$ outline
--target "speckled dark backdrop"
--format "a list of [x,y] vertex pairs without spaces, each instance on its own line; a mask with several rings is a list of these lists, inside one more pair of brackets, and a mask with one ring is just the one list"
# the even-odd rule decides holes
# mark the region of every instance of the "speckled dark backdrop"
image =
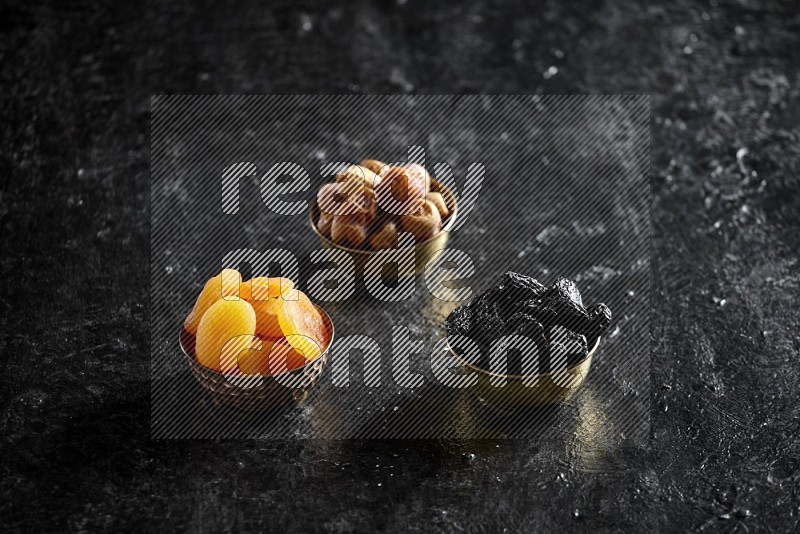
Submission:
[[[4,2],[0,14],[0,247],[0,361],[4,366],[0,385],[0,528],[23,531],[117,531],[121,529],[397,531],[664,530],[796,530],[800,522],[800,456],[798,395],[800,196],[800,10],[795,2],[671,2],[654,7],[623,2],[549,2],[527,9],[528,2],[481,2],[437,6],[410,0],[323,8],[291,2],[240,5],[139,2],[113,9],[88,2]],[[148,253],[149,95],[199,92],[648,93],[652,95],[653,288],[651,437],[646,448],[633,444],[608,453],[576,435],[543,440],[480,442],[154,442],[149,439]]]

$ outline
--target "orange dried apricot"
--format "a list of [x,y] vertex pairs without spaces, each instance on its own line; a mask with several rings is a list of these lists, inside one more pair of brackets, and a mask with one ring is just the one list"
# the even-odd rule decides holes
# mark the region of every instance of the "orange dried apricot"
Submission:
[[[259,374],[263,376],[269,376],[303,367],[307,362],[303,354],[291,346],[285,338],[274,339],[258,337],[251,348],[239,356],[239,369],[243,374],[252,375]],[[260,341],[260,349],[258,347]]]
[[255,277],[241,284],[240,297],[251,302],[254,301],[266,300],[268,298],[277,298],[283,293],[294,288],[294,284],[291,279],[280,277]]
[[241,280],[241,276],[238,271],[231,269],[225,269],[218,275],[208,280],[196,301],[193,308],[185,320],[184,327],[187,331],[193,335],[197,334],[198,327],[204,314],[211,306],[224,297],[235,297],[238,293]]
[[195,351],[198,362],[211,369],[219,371],[223,368],[228,369],[234,368],[240,354],[246,351],[251,347],[256,328],[256,314],[252,306],[246,300],[227,300],[221,299],[216,302],[204,313],[197,330]]
[[260,374],[265,376],[269,374],[269,355],[276,340],[257,336],[253,341],[252,345],[247,351],[240,354],[238,360],[239,370],[244,374],[252,375],[256,374]]
[[272,345],[268,360],[269,366],[267,373],[273,375],[300,368],[306,365],[307,360],[302,352],[291,346],[286,338],[281,338]]
[[277,316],[277,309],[283,306],[284,300],[280,298],[281,292],[287,292],[295,287],[293,282],[286,278],[274,278],[256,277],[242,285],[241,296],[251,304],[256,314],[257,321],[256,332],[259,336],[269,338],[278,338],[283,336]]
[[318,357],[326,347],[328,342],[328,334],[326,326],[320,314],[305,294],[297,292],[298,300],[282,300],[284,305],[276,308],[278,321],[283,334],[291,347],[303,354],[307,360],[311,361]]

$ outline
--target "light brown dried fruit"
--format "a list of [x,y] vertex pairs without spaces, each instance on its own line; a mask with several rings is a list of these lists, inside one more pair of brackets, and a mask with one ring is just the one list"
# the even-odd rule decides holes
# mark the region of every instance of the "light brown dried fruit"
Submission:
[[365,166],[355,165],[351,165],[343,171],[336,175],[336,182],[350,182],[364,186],[370,189],[372,189],[381,183],[382,177],[374,172],[369,168]]
[[334,214],[342,212],[342,207],[346,204],[352,194],[356,192],[359,188],[357,184],[347,183],[340,183],[329,183],[322,186],[317,195],[317,202],[321,211]]
[[376,174],[382,177],[390,170],[391,166],[383,162],[376,160],[369,159],[361,162],[361,166],[365,167],[369,169]]
[[404,167],[409,174],[424,184],[424,188],[425,192],[429,192],[431,184],[431,176],[425,168],[421,165],[413,163]]
[[397,227],[394,222],[388,221],[375,233],[370,237],[369,242],[372,249],[391,249],[398,248],[398,241],[399,239]]
[[366,220],[366,213],[362,212],[358,212],[351,214],[334,216],[331,227],[331,239],[336,243],[343,246],[348,246],[357,248],[362,246],[366,242],[368,234]]
[[442,219],[446,218],[450,213],[448,208],[441,193],[435,192],[429,192],[427,196],[427,200],[431,201],[437,208],[439,212]]
[[331,226],[334,218],[333,214],[322,211],[320,211],[320,215],[317,223],[317,227],[320,233],[327,237],[330,237],[331,230]]
[[402,229],[413,234],[417,241],[424,241],[433,237],[439,233],[441,229],[441,217],[437,208],[433,202],[423,199],[418,199],[413,205],[414,210],[409,214],[400,217],[400,221]]
[[376,196],[373,190],[369,189],[365,189],[352,195],[349,202],[357,206],[360,210],[366,214],[366,223],[368,227],[374,224],[378,214],[378,206]]
[[404,167],[392,167],[375,191],[381,208],[396,215],[408,214],[419,208],[413,208],[417,200],[424,200],[426,192],[426,185],[423,176]]

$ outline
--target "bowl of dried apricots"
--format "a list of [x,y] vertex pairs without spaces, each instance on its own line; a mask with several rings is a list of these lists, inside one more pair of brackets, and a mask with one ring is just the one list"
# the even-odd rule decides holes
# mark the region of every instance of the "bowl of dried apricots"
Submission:
[[179,338],[182,351],[196,379],[216,400],[250,409],[265,409],[303,399],[322,374],[328,361],[328,350],[333,340],[334,329],[329,315],[316,305],[287,278],[256,277],[243,283],[239,271],[227,269],[208,280],[184,322]]
[[[390,255],[397,251],[407,251],[413,247],[414,259],[413,268],[400,268],[397,277],[406,277],[421,273],[429,262],[439,256],[446,246],[451,228],[458,212],[456,197],[448,188],[436,181],[424,167],[418,164],[392,165],[375,160],[364,160],[358,165],[351,165],[337,174],[334,182],[323,184],[310,208],[310,224],[321,240],[323,247],[347,251],[351,256],[356,266],[362,270],[375,255]],[[410,241],[400,241],[403,236]]]

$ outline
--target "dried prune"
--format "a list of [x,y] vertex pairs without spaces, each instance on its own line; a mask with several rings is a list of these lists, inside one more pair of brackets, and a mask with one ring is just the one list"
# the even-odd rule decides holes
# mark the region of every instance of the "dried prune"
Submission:
[[565,367],[564,364],[560,364],[560,359],[565,358],[567,367],[574,365],[584,359],[587,354],[587,342],[585,336],[576,333],[568,329],[561,327],[555,327],[551,329],[550,338],[550,358],[551,370]]
[[445,326],[448,336],[459,335],[465,336],[469,333],[471,325],[471,309],[467,306],[460,306],[451,312],[446,319]]
[[498,286],[502,295],[511,300],[518,302],[538,298],[545,291],[545,287],[534,278],[510,271],[504,273]]
[[549,327],[555,325],[558,318],[557,310],[549,303],[542,302],[542,299],[532,299],[516,304],[513,308],[513,313],[521,313],[532,316],[544,326]]
[[565,299],[570,300],[579,306],[583,307],[583,299],[581,298],[581,294],[574,282],[565,278],[559,278],[547,290],[546,298],[554,298],[555,295],[560,300]]
[[556,313],[557,317],[555,324],[562,326],[580,334],[587,334],[590,324],[589,317],[583,307],[571,300],[560,298],[553,298],[546,304]]
[[607,329],[611,321],[611,311],[604,303],[598,303],[588,309],[590,324],[587,338],[593,341],[594,340],[602,335]]
[[526,336],[534,340],[538,348],[538,353],[509,355],[509,365],[516,368],[534,354],[539,354],[543,370],[560,369],[577,364],[585,358],[588,352],[588,342],[592,342],[609,327],[611,316],[610,310],[603,304],[596,304],[587,311],[583,306],[581,295],[573,282],[561,277],[552,285],[546,288],[533,278],[509,271],[502,276],[499,284],[475,298],[472,302],[453,311],[448,318],[446,325],[448,335],[467,335],[485,350],[495,340],[507,334]]
[[533,317],[524,313],[519,312],[512,315],[506,322],[506,328],[509,333],[525,336],[536,342],[544,341],[544,329],[540,322]]
[[479,298],[470,306],[471,310],[471,320],[470,337],[479,344],[489,344],[493,340],[504,335],[505,331],[505,325],[502,317],[499,312],[497,303],[489,299],[483,298]]

